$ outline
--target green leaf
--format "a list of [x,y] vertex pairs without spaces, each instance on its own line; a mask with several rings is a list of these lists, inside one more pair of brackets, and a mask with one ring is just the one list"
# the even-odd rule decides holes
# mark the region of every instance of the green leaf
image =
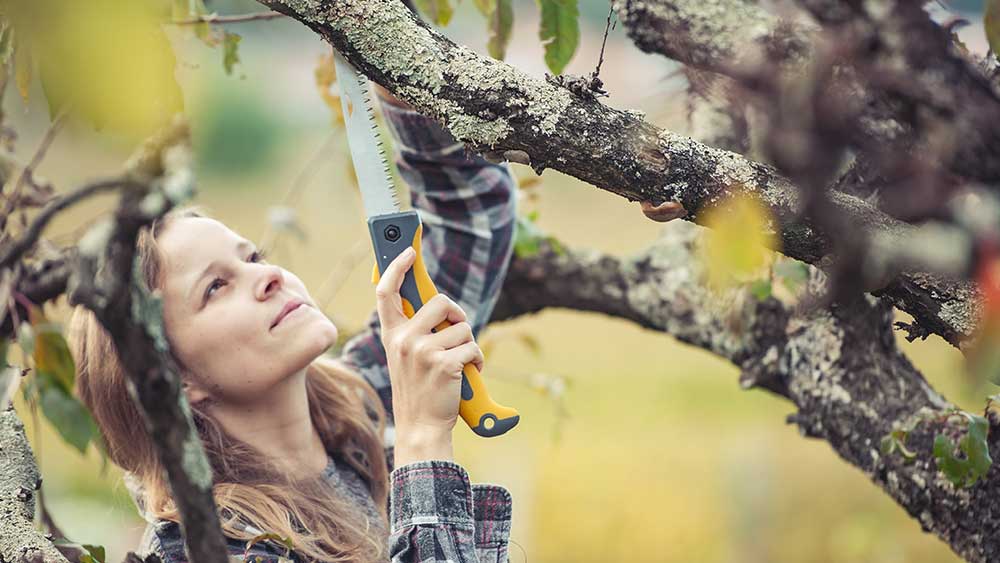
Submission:
[[104,546],[99,546],[87,544],[82,544],[82,547],[86,549],[98,563],[106,563],[106,552]]
[[491,11],[487,13],[489,35],[487,45],[488,52],[494,59],[503,60],[510,40],[513,22],[513,11],[512,0],[491,0]]
[[226,31],[224,35],[224,50],[223,63],[226,74],[231,74],[234,65],[239,62],[238,45],[242,37],[238,34]]
[[489,16],[493,11],[493,7],[495,4],[495,0],[474,0],[474,3],[478,11],[484,16]]
[[[174,20],[190,20],[209,14],[203,0],[175,0],[173,6],[173,16]],[[190,26],[198,38],[207,45],[213,47],[218,44],[218,36],[212,30],[211,24],[207,23],[197,23]]]
[[443,26],[448,25],[453,15],[453,11],[449,0],[436,0],[438,15],[438,23]]
[[795,293],[807,283],[808,279],[808,267],[804,263],[791,259],[783,259],[774,264],[773,271],[775,275],[790,292]]
[[36,376],[42,379],[48,384],[56,385],[67,394],[72,395],[75,378],[75,364],[67,344],[58,325],[43,322],[34,326],[35,336],[33,357],[36,370]]
[[763,301],[772,295],[772,288],[771,281],[767,279],[760,279],[751,283],[750,288],[751,294],[759,301]]
[[957,450],[964,454],[961,458],[956,453],[955,444],[943,434],[938,434],[935,438],[933,448],[933,454],[937,461],[939,469],[956,487],[969,487],[973,485],[981,478],[985,476],[992,464],[987,442],[988,430],[988,423],[985,418],[967,413],[961,412],[968,422],[966,434],[959,441]]
[[13,39],[14,31],[12,26],[4,20],[0,29],[0,64],[6,65],[9,61],[13,51],[14,40]]
[[984,14],[983,23],[989,46],[995,56],[1000,56],[1000,0],[987,0]]
[[443,26],[448,24],[453,14],[453,10],[449,0],[414,0],[418,10],[434,23]]
[[529,257],[537,254],[540,248],[540,244],[546,235],[536,226],[530,214],[527,216],[519,216],[515,224],[514,243],[514,253],[519,257]]
[[555,74],[561,74],[563,70],[576,51],[579,41],[579,29],[577,0],[538,0],[541,12],[541,20],[539,32],[539,36],[545,48],[545,61],[550,70]]
[[66,393],[59,387],[43,386],[40,391],[40,404],[43,414],[53,425],[64,440],[82,453],[86,451],[87,446],[92,438],[97,436],[97,428],[88,411],[76,398]]
[[992,463],[987,441],[989,429],[988,421],[981,416],[963,413],[969,420],[968,432],[960,442],[960,449],[965,453],[970,465],[970,486],[986,475]]

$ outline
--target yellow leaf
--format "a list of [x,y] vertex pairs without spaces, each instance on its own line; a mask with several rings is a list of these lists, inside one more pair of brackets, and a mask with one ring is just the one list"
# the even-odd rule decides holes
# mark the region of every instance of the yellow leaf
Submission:
[[714,289],[724,289],[748,280],[768,264],[771,249],[778,249],[778,239],[771,230],[772,220],[769,210],[756,199],[746,196],[735,196],[703,213],[703,224],[710,229],[703,250],[703,257],[710,283]]
[[90,0],[83,2],[68,0],[24,0],[10,3],[10,18],[20,43],[28,47],[51,110],[58,111],[66,107],[99,129],[106,128],[134,140],[142,139],[169,121],[176,112],[184,110],[182,96],[174,75],[175,57],[161,25],[165,15],[156,3],[127,0]]
[[29,93],[33,69],[32,67],[33,63],[27,43],[22,41],[18,43],[15,49],[14,59],[16,83],[20,94],[24,102],[28,104],[29,98]]
[[314,71],[315,81],[321,97],[330,109],[333,115],[333,124],[335,128],[343,127],[345,123],[342,108],[341,100],[339,94],[339,89],[336,85],[336,73],[333,56],[332,52],[322,54]]
[[75,365],[72,355],[64,338],[58,326],[45,321],[44,317],[39,317],[40,322],[32,321],[34,332],[33,358],[38,377],[46,378],[49,382],[58,385],[67,395],[72,395],[75,376]]

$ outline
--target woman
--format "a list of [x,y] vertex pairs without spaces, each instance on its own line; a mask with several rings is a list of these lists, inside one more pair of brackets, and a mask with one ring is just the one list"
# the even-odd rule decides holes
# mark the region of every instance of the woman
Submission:
[[[511,255],[515,210],[515,184],[507,168],[466,156],[465,149],[435,123],[402,106],[381,90],[385,114],[400,151],[396,160],[424,223],[424,260],[442,296],[428,302],[411,320],[403,316],[398,290],[414,253],[404,253],[387,268],[376,289],[377,308],[363,332],[347,342],[339,359],[323,355],[337,340],[337,328],[319,309],[295,274],[264,261],[253,245],[222,224],[191,210],[175,211],[142,233],[136,245],[146,284],[162,292],[165,329],[195,421],[213,469],[213,491],[231,554],[276,562],[282,555],[304,561],[506,561],[511,509],[510,493],[496,485],[471,485],[466,471],[453,461],[451,434],[457,416],[462,366],[472,361],[482,368],[482,353],[473,340],[492,312]],[[78,367],[78,390],[103,432],[111,459],[126,470],[138,507],[150,523],[140,551],[157,553],[166,563],[186,561],[176,507],[133,402],[111,341],[88,310],[76,309],[71,320],[70,342]],[[288,539],[292,550],[274,540],[246,544],[264,533]],[[454,325],[435,334],[430,329],[446,318]]]

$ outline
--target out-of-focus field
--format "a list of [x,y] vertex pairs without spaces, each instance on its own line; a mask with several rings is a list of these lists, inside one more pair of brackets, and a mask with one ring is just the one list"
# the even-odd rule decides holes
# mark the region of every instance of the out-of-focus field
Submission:
[[[791,405],[761,392],[740,391],[736,369],[708,354],[623,321],[572,311],[548,311],[487,328],[486,339],[500,330],[526,333],[537,339],[542,349],[537,356],[515,338],[499,339],[485,369],[494,396],[522,411],[522,424],[508,436],[489,441],[476,438],[461,424],[457,430],[457,456],[475,481],[500,483],[511,491],[515,502],[511,560],[541,563],[615,561],[730,563],[940,563],[958,560],[941,541],[928,534],[858,471],[842,462],[825,443],[804,438],[783,421]],[[244,235],[257,239],[265,230],[268,207],[280,203],[286,191],[330,134],[330,116],[313,87],[312,68],[326,46],[300,24],[276,21],[242,26],[241,64],[231,78],[222,73],[220,51],[210,51],[185,35],[171,33],[179,58],[178,72],[194,128],[200,187],[197,203]],[[56,520],[73,540],[108,546],[110,561],[120,561],[142,529],[115,467],[104,470],[93,447],[84,458],[63,444],[46,423],[36,427],[22,403],[18,403],[42,465],[45,498]],[[303,241],[285,235],[272,258],[296,272],[315,293],[355,241],[368,238],[359,199],[344,174],[347,153],[342,139],[336,139],[314,167],[296,207],[308,238]],[[662,226],[646,220],[634,204],[549,170],[540,189],[539,225],[571,246],[594,248],[620,256],[635,252],[652,240]],[[659,124],[684,129],[682,94],[667,62],[635,51],[620,28],[612,34],[602,74],[615,106],[643,108]],[[130,149],[109,136],[71,125],[59,135],[39,171],[63,190],[115,171]],[[903,346],[935,386],[963,408],[978,410],[987,391],[967,384],[958,353],[937,339]],[[375,306],[368,258],[355,267],[327,308],[344,331],[357,328]],[[17,154],[26,162],[48,123],[37,84],[28,110],[10,87],[3,106],[21,136]],[[518,4],[519,21],[508,60],[536,76],[543,72],[534,5]],[[597,58],[605,6],[585,7],[584,41],[568,72],[589,73]],[[560,421],[555,403],[522,382],[533,372],[561,376],[570,382],[564,398],[569,417]],[[79,207],[57,221],[50,232],[66,243],[74,231],[112,204],[108,197]],[[485,40],[481,20],[466,1],[448,33],[478,49]],[[529,168],[517,167],[519,177],[533,176]]]

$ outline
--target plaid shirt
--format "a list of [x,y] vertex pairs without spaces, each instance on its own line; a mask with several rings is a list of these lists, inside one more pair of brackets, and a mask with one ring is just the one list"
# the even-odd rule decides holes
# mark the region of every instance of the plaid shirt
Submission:
[[[474,336],[478,334],[487,322],[497,300],[512,253],[516,211],[516,183],[506,166],[491,164],[480,157],[467,155],[465,148],[435,122],[415,112],[382,103],[382,107],[398,149],[396,164],[411,191],[411,200],[423,223],[422,257],[437,289],[459,304],[467,314]],[[391,471],[389,551],[393,562],[507,561],[511,508],[511,495],[499,485],[471,484],[465,470],[457,463],[436,460],[408,464]],[[373,385],[390,416],[386,437],[387,457],[392,470],[393,431],[390,381],[377,311],[372,314],[364,330],[347,341],[340,357]]]
[[[491,164],[479,157],[467,155],[464,147],[434,121],[417,113],[383,103],[382,107],[398,149],[396,160],[400,173],[410,187],[412,203],[424,224],[422,250],[427,270],[439,291],[449,296],[465,310],[475,335],[485,326],[497,300],[512,253],[516,211],[516,183],[506,166]],[[390,381],[377,311],[373,311],[365,326],[344,345],[340,358],[374,387],[389,415],[385,443],[390,479],[388,548],[392,563],[507,562],[511,514],[511,495],[499,485],[471,484],[466,470],[454,462],[439,460],[420,461],[393,469],[393,431]],[[165,563],[187,563],[180,527],[172,521],[151,522],[137,552],[158,554]],[[368,490],[347,464],[330,464],[329,480],[352,498],[362,499],[360,508],[371,512],[375,506]],[[280,543],[261,541],[245,552],[244,542],[228,540],[230,560],[245,558],[254,563],[288,563]],[[141,511],[141,494],[133,483],[132,488]],[[251,534],[263,531],[247,528]]]

